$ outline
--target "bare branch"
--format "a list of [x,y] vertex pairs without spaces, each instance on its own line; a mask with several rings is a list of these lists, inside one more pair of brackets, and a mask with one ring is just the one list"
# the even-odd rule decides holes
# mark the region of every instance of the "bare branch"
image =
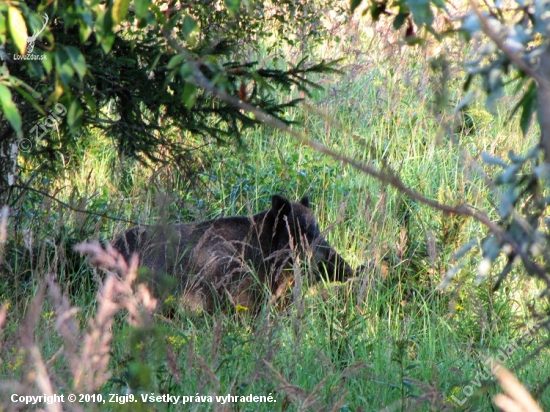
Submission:
[[27,186],[19,185],[16,184],[11,186],[14,188],[19,188],[25,190],[29,190],[51,199],[58,203],[62,206],[72,211],[86,214],[99,217],[106,218],[110,220],[118,221],[126,223],[130,223],[136,225],[139,223],[132,221],[104,214],[86,210],[78,209],[47,193],[31,187]]

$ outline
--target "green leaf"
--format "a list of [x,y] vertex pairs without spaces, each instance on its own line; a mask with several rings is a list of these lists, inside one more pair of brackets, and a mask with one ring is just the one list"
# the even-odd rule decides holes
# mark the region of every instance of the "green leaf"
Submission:
[[98,16],[96,22],[97,37],[100,44],[104,52],[108,54],[110,51],[115,39],[114,33],[112,31],[113,23],[112,18],[112,14],[109,9],[100,12]]
[[85,59],[81,52],[77,48],[73,46],[66,46],[65,49],[71,61],[72,65],[76,71],[80,78],[82,80],[86,73],[87,69]]
[[409,36],[405,37],[405,42],[409,45],[421,45],[424,43],[423,39],[415,36]]
[[259,86],[271,92],[275,92],[276,88],[268,83],[261,75],[256,72],[252,72],[251,75],[253,79],[257,82]]
[[0,84],[0,102],[5,116],[10,123],[13,128],[16,132],[18,137],[21,138],[23,137],[22,128],[22,122],[20,114],[15,104],[13,103],[12,96],[10,89],[6,86]]
[[165,53],[158,53],[156,56],[148,69],[150,72],[154,71],[160,59],[164,54]]
[[183,23],[183,28],[182,26],[184,36],[187,42],[192,46],[195,44],[198,31],[198,26],[195,20],[189,16],[185,15]]
[[171,58],[167,66],[168,69],[172,69],[180,65],[184,60],[184,56],[180,54],[177,54]]
[[386,2],[382,1],[383,2],[373,2],[370,7],[369,9],[370,9],[371,16],[374,21],[378,21],[381,15],[385,13],[386,11],[387,6]]
[[75,132],[82,124],[83,110],[78,100],[75,97],[71,103],[68,112],[67,117],[67,121],[71,132]]
[[188,110],[191,110],[195,103],[197,96],[197,87],[191,83],[187,82],[189,83],[186,83],[182,94],[182,101],[185,105]]
[[51,52],[46,52],[45,55],[45,57],[41,62],[48,75],[50,74],[53,67],[53,58],[52,60],[53,53]]
[[473,76],[471,74],[467,74],[466,80],[463,85],[463,88],[462,86],[463,91],[468,91],[469,88],[473,79]]
[[360,4],[361,4],[362,0],[351,0],[350,5],[350,10],[353,15],[354,12]]
[[456,252],[455,253],[452,259],[457,260],[461,258],[467,253],[475,246],[479,243],[479,239],[477,237],[472,239],[469,242],[464,245]]
[[8,12],[8,20],[9,24],[10,34],[16,46],[19,50],[21,54],[25,54],[27,43],[27,29],[25,21],[22,15],[19,10],[15,7],[9,7]]
[[151,0],[135,0],[134,3],[134,10],[137,17],[141,19],[145,17],[146,17],[148,10],[151,5]]
[[[45,73],[40,61],[36,60],[30,60],[28,61],[27,62],[27,66],[32,77],[41,79],[45,77]],[[45,55],[45,53],[41,53],[42,52],[40,49],[40,53],[37,53],[36,54],[36,49],[34,54],[39,55]]]
[[71,61],[67,53],[64,48],[60,48],[55,51],[54,57],[56,68],[57,73],[63,84],[67,86],[73,77],[74,71]]
[[43,109],[38,103],[34,97],[23,88],[18,86],[14,86],[14,88],[18,93],[19,94],[33,106],[41,115],[46,116],[46,112]]
[[111,33],[106,36],[102,38],[101,42],[101,46],[104,52],[107,54],[109,53],[111,49],[113,44],[114,44],[115,36],[115,35]]
[[501,167],[505,168],[509,166],[505,161],[498,157],[490,155],[490,154],[486,152],[482,152],[481,156],[484,163],[491,165],[501,166]]
[[192,67],[189,63],[184,63],[180,68],[180,76],[184,79],[188,78],[188,77],[192,76],[193,72],[193,68]]
[[510,216],[513,211],[518,198],[518,193],[517,195],[515,187],[510,187],[502,196],[499,203],[498,208],[499,213],[501,218],[505,219]]
[[80,42],[83,43],[88,39],[92,32],[92,28],[88,25],[85,23],[81,21],[79,25],[79,32]]
[[188,36],[194,31],[198,28],[197,24],[193,18],[192,18],[188,15],[187,14],[184,18],[183,26],[182,28],[184,33]]
[[517,175],[521,168],[521,164],[512,164],[503,170],[502,174],[498,176],[494,181],[498,184],[502,183],[504,184],[508,184],[513,182],[517,180]]
[[535,95],[527,102],[523,109],[522,114],[520,120],[520,126],[522,130],[524,136],[526,135],[529,129],[531,122],[532,117],[536,110],[537,104],[536,93],[535,91]]
[[78,26],[80,41],[82,43],[86,42],[92,32],[92,28],[94,25],[93,18],[90,10],[82,10],[80,18],[78,22]]
[[159,6],[155,4],[151,4],[151,8],[152,14],[149,14],[147,19],[149,24],[160,24],[161,26],[165,24],[166,22],[166,16],[164,12],[160,10]]
[[97,106],[93,95],[90,93],[86,91],[84,91],[84,93],[85,101],[88,107],[91,114],[91,115],[95,116],[97,111]]
[[234,16],[238,11],[240,7],[241,1],[242,0],[225,0],[225,3],[228,10],[231,16]]
[[177,13],[175,13],[166,23],[163,28],[165,32],[172,32],[176,26],[177,25],[181,22],[181,15]]
[[399,12],[395,18],[393,24],[393,26],[395,30],[399,30],[402,27],[406,20],[409,15],[409,12]]
[[525,137],[529,129],[531,123],[532,115],[536,112],[537,106],[537,92],[536,83],[533,81],[531,81],[525,93],[520,100],[516,105],[513,110],[510,116],[510,120],[521,107],[522,113],[520,119],[520,126]]
[[130,4],[130,0],[115,0],[113,6],[112,10],[112,14],[113,24],[116,25],[118,24],[125,19],[129,9]]
[[415,23],[420,27],[425,24],[430,27],[433,22],[434,17],[431,9],[429,0],[410,0],[408,3],[414,18]]
[[4,42],[6,41],[2,38],[5,36],[3,36],[6,31],[6,24],[7,26],[6,19],[4,13],[0,13],[0,42]]

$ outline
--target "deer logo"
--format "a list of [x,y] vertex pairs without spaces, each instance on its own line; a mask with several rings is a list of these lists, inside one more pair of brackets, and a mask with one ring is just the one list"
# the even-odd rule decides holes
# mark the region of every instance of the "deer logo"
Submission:
[[44,13],[44,22],[43,26],[38,32],[34,31],[32,36],[28,37],[27,33],[23,33],[19,31],[18,32],[24,36],[26,37],[27,47],[26,52],[30,54],[34,51],[35,42],[40,34],[44,31],[49,20],[48,15]]

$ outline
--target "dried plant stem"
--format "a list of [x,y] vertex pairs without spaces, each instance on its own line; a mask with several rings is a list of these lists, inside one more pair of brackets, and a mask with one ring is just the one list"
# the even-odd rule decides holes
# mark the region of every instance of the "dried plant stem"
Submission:
[[157,302],[151,295],[145,285],[140,284],[134,294],[132,286],[137,277],[138,259],[135,255],[128,265],[121,255],[108,244],[105,251],[99,243],[81,243],[74,248],[78,252],[90,255],[91,261],[95,264],[114,271],[120,274],[120,278],[110,271],[98,294],[98,308],[96,316],[89,323],[88,332],[84,338],[84,343],[78,366],[74,373],[74,383],[75,389],[89,392],[97,389],[106,382],[110,375],[108,368],[112,335],[112,326],[114,317],[120,310],[125,309],[129,314],[128,320],[130,324],[144,326],[151,322],[151,313],[155,310]]

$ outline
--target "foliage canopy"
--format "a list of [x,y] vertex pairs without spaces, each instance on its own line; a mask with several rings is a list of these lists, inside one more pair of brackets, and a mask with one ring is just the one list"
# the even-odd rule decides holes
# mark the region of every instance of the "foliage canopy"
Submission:
[[[307,13],[307,6],[290,2],[258,4],[212,1],[184,4],[178,1],[127,0],[103,2],[59,1],[52,2],[5,2],[0,5],[0,53],[2,57],[0,72],[0,99],[4,115],[0,128],[2,146],[7,147],[17,139],[21,154],[36,163],[54,167],[67,156],[77,140],[89,138],[91,128],[101,129],[112,138],[120,152],[126,155],[179,164],[183,167],[192,166],[190,152],[210,142],[227,142],[239,138],[242,130],[259,124],[257,119],[197,87],[185,58],[170,47],[166,38],[173,35],[201,64],[201,71],[214,85],[286,122],[285,109],[296,105],[301,99],[288,97],[293,87],[306,95],[317,86],[307,78],[312,74],[334,72],[333,63],[323,61],[311,64],[305,56],[293,64],[276,64],[272,60],[259,62],[253,45],[258,38],[269,36],[271,27],[283,34],[278,41],[293,42],[300,31],[309,30],[303,37],[315,38],[319,35],[312,28],[322,26],[315,14]],[[306,13],[309,17],[296,23],[285,19],[284,8],[290,9],[290,17]],[[3,188],[7,186],[9,170],[0,170]]]

